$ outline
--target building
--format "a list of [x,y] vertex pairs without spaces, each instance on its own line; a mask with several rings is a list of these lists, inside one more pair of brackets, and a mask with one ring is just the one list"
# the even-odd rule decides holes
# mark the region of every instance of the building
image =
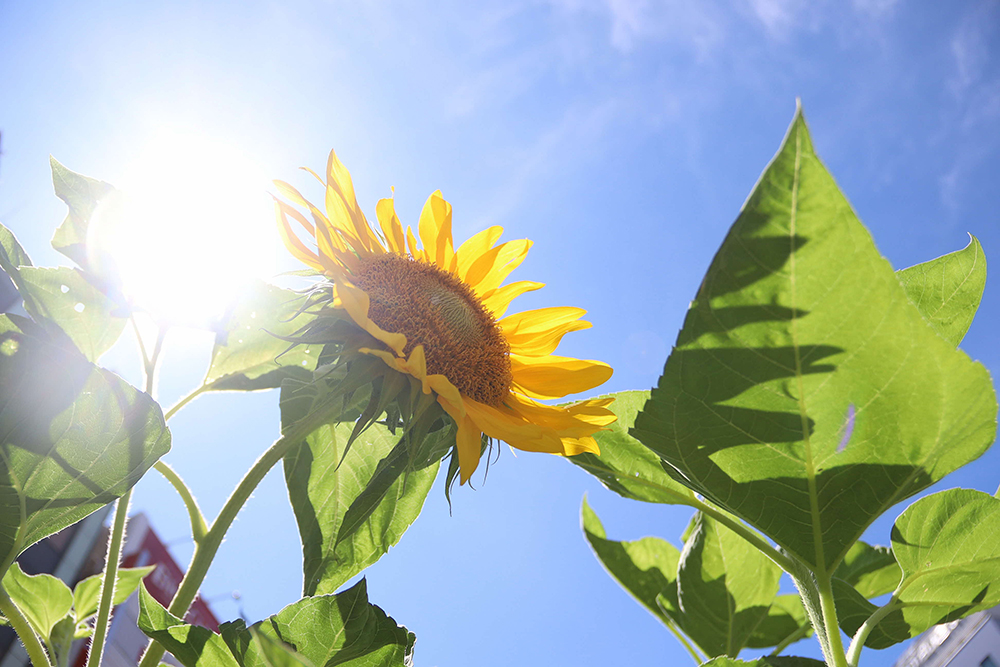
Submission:
[[935,626],[917,637],[895,663],[893,667],[1000,667],[1000,606],[971,615],[961,620]]
[[[71,587],[84,578],[102,571],[107,548],[108,530],[103,524],[111,508],[107,506],[78,523],[30,547],[17,561],[27,574],[51,573]],[[155,599],[166,607],[183,578],[183,570],[172,557],[162,541],[150,525],[146,516],[140,513],[129,518],[122,554],[122,567],[157,566],[144,580],[145,587]],[[134,593],[129,599],[115,608],[102,657],[102,667],[135,667],[149,640],[137,626],[139,608],[138,594]],[[27,655],[10,628],[0,626],[0,667],[26,667],[29,663]],[[220,624],[207,604],[199,596],[185,618],[188,622],[206,627],[217,632]],[[69,664],[79,667],[85,666],[87,640],[80,640],[74,645]],[[178,664],[168,654],[167,661]]]

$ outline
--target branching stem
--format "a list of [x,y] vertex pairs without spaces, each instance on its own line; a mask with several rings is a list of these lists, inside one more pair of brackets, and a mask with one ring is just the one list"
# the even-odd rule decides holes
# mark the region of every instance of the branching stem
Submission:
[[871,616],[867,619],[857,631],[853,637],[847,653],[847,662],[850,667],[857,667],[860,657],[861,652],[868,637],[876,625],[887,615],[898,608],[896,595],[895,592],[888,602],[874,611]]

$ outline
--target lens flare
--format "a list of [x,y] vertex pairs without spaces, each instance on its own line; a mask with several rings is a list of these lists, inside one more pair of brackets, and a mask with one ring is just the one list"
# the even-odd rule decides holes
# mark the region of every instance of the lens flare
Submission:
[[251,279],[272,277],[276,264],[277,237],[273,230],[272,205],[267,192],[269,181],[247,153],[216,139],[191,133],[162,131],[139,152],[118,192],[102,201],[87,232],[92,265],[100,272],[118,272],[124,294],[137,308],[148,311],[158,320],[184,325],[207,326],[224,314],[227,306]]

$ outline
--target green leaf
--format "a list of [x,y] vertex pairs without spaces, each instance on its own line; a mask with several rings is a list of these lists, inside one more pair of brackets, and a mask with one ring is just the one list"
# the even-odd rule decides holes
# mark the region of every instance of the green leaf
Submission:
[[312,662],[279,639],[264,634],[255,627],[250,629],[250,635],[261,663],[265,667],[314,667]]
[[18,564],[13,563],[2,579],[2,586],[26,618],[31,626],[39,635],[47,640],[55,625],[71,612],[73,602],[72,592],[60,579],[48,574],[28,575],[23,572]]
[[186,667],[240,667],[222,637],[201,626],[187,624],[181,619],[171,614],[151,596],[143,585],[139,589],[139,609],[138,626],[145,634],[159,643]]
[[118,315],[120,309],[118,305],[86,280],[79,271],[67,267],[49,268],[23,267],[19,270],[22,280],[21,292],[27,312],[39,323],[56,325],[90,361],[95,361],[117,341],[126,324],[126,318]]
[[50,343],[38,326],[23,318],[0,316],[0,572],[29,545],[79,520],[118,497],[131,487],[159,457],[169,451],[170,439],[160,408],[149,396],[136,390],[111,372],[96,367],[75,351]]
[[890,548],[882,546],[872,546],[859,540],[849,550],[841,563],[835,571],[834,576],[853,586],[866,598],[873,598],[892,592],[900,582],[902,573]]
[[76,616],[71,612],[55,623],[46,641],[50,653],[54,658],[53,662],[57,665],[68,665],[73,642],[75,638],[76,622]]
[[283,379],[293,376],[308,381],[321,349],[322,345],[294,345],[277,336],[291,336],[312,318],[309,314],[296,314],[303,300],[296,293],[257,281],[237,303],[227,318],[223,328],[217,334],[210,365],[204,383],[207,389],[249,391],[278,387]]
[[712,518],[698,512],[695,527],[682,552],[677,575],[679,604],[684,613],[684,630],[709,656],[728,655],[735,657],[747,643],[759,624],[767,618],[770,606],[778,591],[781,569],[742,537]]
[[[378,607],[368,602],[366,583],[364,579],[340,594],[304,598],[286,607],[278,613],[246,630],[242,630],[239,624],[227,624],[222,630],[232,651],[238,658],[242,667],[264,667],[268,665],[330,667],[337,665],[348,667],[392,667],[412,664],[414,635],[398,625]],[[295,652],[284,659],[273,650],[280,643]]]
[[772,602],[767,615],[754,630],[746,644],[746,648],[766,648],[779,645],[792,635],[800,634],[803,639],[811,636],[813,632],[800,597],[796,594],[777,595]]
[[0,224],[0,261],[0,268],[2,268],[9,274],[16,271],[17,267],[28,266],[32,266],[30,259],[17,240],[11,231],[4,226]]
[[693,495],[691,491],[673,479],[656,454],[637,440],[629,435],[629,430],[649,396],[649,391],[627,391],[614,394],[615,400],[610,407],[619,419],[604,430],[599,431],[594,434],[601,451],[600,456],[589,453],[572,456],[568,460],[584,469],[599,479],[605,487],[627,498],[648,502],[674,504],[689,502]]
[[623,542],[608,540],[601,521],[584,498],[581,510],[582,527],[586,538],[598,559],[613,578],[642,605],[666,625],[681,626],[682,616],[677,597],[677,569],[680,558],[680,550],[660,538],[647,537],[631,542]]
[[[97,613],[100,589],[102,581],[102,574],[97,574],[86,578],[77,583],[73,591],[74,608],[79,622],[84,621]],[[117,605],[122,603],[135,591],[142,579],[155,569],[155,565],[135,568],[119,568],[114,589],[113,605]]]
[[348,538],[338,542],[337,537],[347,514],[355,500],[365,491],[375,474],[380,462],[391,452],[399,437],[392,435],[383,424],[372,425],[344,455],[344,448],[353,428],[352,422],[322,426],[314,431],[301,446],[292,448],[284,459],[285,478],[303,545],[304,595],[332,593],[353,576],[376,561],[394,545],[421,511],[423,503],[437,473],[438,463],[397,476],[364,521],[355,527]]
[[703,664],[702,667],[826,667],[824,662],[810,658],[791,656],[765,656],[753,661],[745,661],[724,656],[715,658]]
[[[866,599],[858,590],[845,581],[833,578],[833,591],[840,628],[852,638],[861,626],[879,607]],[[901,608],[887,614],[872,630],[866,640],[864,646],[875,649],[883,649],[908,639],[912,636],[910,627],[904,618]]]
[[959,344],[969,328],[980,303],[986,282],[986,261],[981,244],[975,236],[970,235],[970,243],[963,249],[897,272],[898,277],[910,299],[939,334],[955,346]]
[[988,372],[936,333],[913,304],[814,151],[804,119],[799,110],[778,153],[762,175],[709,268],[662,375],[631,433],[677,470],[675,478],[763,532],[814,571],[832,570],[873,520],[892,506],[980,456],[995,439],[997,402]]
[[950,489],[918,500],[905,510],[897,520],[892,532],[892,549],[904,574],[897,598],[904,607],[904,616],[916,634],[933,625],[957,619],[1000,603],[1000,500],[980,491],[965,489]]
[[63,223],[56,231],[52,240],[53,247],[85,269],[89,269],[89,259],[87,249],[87,233],[91,218],[100,201],[115,190],[112,186],[104,182],[78,174],[66,168],[51,156],[50,161],[55,194],[67,204],[69,211]]

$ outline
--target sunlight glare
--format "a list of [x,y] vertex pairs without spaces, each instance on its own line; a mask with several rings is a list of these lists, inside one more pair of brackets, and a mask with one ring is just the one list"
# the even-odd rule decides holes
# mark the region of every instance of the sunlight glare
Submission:
[[182,325],[205,326],[223,316],[228,305],[252,279],[269,279],[275,272],[278,244],[267,177],[243,151],[210,137],[182,132],[163,131],[145,146],[127,172],[127,182],[120,183],[120,193],[101,204],[88,230],[88,248],[93,249],[92,262],[116,266],[126,296],[139,308],[148,311],[156,319]]

